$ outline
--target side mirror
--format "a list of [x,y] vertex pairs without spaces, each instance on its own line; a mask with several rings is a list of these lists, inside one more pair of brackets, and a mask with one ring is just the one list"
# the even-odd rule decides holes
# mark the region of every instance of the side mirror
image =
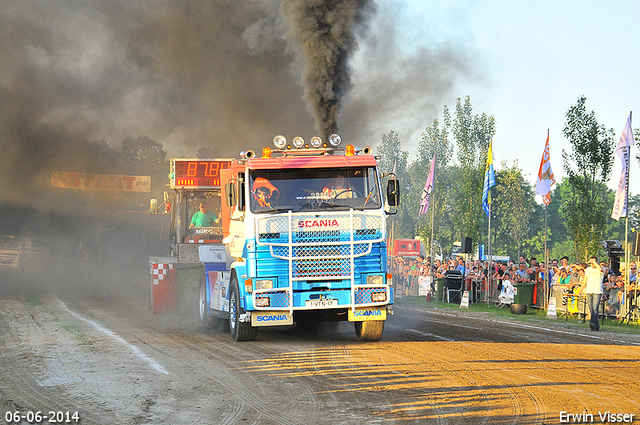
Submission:
[[226,205],[229,207],[235,206],[237,203],[237,198],[236,185],[231,182],[229,182],[224,185],[225,191],[225,197]]
[[397,207],[400,203],[400,187],[398,179],[392,179],[387,182],[387,202],[389,206],[393,207]]
[[152,198],[151,197],[150,202],[149,214],[154,215],[158,214],[157,213],[158,207],[158,202],[156,198]]

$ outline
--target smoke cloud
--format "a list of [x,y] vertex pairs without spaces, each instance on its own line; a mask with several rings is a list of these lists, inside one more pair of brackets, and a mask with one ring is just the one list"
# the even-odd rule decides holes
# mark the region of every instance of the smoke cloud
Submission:
[[[194,157],[198,149],[205,146],[222,157],[236,157],[241,150],[267,147],[275,134],[309,138],[318,132],[325,137],[339,129],[345,143],[376,146],[382,134],[395,130],[409,146],[416,143],[421,131],[440,113],[444,99],[453,95],[457,79],[471,74],[465,49],[429,46],[429,39],[407,49],[398,33],[405,23],[398,11],[402,0],[390,0],[376,4],[371,0],[271,0],[149,1],[111,0],[28,0],[0,2],[0,229],[0,235],[38,235],[48,238],[55,280],[51,290],[90,294],[87,287],[94,284],[96,293],[140,299],[147,291],[147,258],[151,255],[169,255],[167,216],[142,214],[149,205],[146,196],[113,195],[123,203],[111,202],[105,194],[50,187],[51,170],[126,175],[113,154],[127,138],[147,137],[162,144],[169,157]],[[18,274],[14,288],[23,288],[28,281],[36,292],[44,290],[45,274],[34,268],[32,273]],[[7,274],[0,274],[0,287],[6,288]],[[148,169],[134,172],[152,175]]]
[[470,73],[464,49],[429,47],[424,42],[416,49],[403,49],[397,34],[403,23],[394,2],[376,5],[372,0],[297,0],[240,2],[221,0],[205,2],[160,0],[145,2],[87,0],[82,2],[34,0],[0,3],[0,152],[0,204],[57,206],[48,183],[51,170],[110,173],[104,150],[106,144],[119,151],[123,138],[145,136],[162,143],[169,156],[193,156],[200,147],[210,147],[221,156],[236,156],[240,150],[268,145],[275,134],[309,137],[318,132],[325,136],[339,129],[344,140],[358,145],[376,145],[381,135],[393,129],[409,144],[440,112],[445,98],[453,92],[457,79]]
[[315,118],[316,128],[324,140],[338,129],[337,120],[342,108],[342,102],[345,95],[352,87],[350,71],[348,59],[354,55],[357,47],[355,34],[356,26],[363,24],[375,10],[370,0],[283,0],[282,9],[290,25],[289,40],[303,66],[303,82],[306,101]]

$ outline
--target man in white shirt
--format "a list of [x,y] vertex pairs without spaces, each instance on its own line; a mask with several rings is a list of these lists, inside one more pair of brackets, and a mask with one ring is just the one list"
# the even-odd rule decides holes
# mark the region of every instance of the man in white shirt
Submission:
[[584,291],[586,299],[586,302],[590,310],[591,317],[589,326],[591,330],[599,331],[599,306],[602,295],[602,284],[604,275],[604,271],[594,255],[589,258],[589,266],[584,270],[586,282]]

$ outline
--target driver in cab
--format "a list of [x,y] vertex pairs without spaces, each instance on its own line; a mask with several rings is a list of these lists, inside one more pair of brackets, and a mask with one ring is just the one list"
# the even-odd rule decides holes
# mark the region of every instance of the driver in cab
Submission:
[[205,203],[199,203],[199,210],[193,214],[189,228],[213,227],[213,223],[219,223],[219,217],[217,217],[215,213],[208,211],[208,205]]
[[274,209],[273,205],[275,204],[279,196],[279,191],[269,180],[265,178],[260,177],[255,180],[253,187],[253,193],[255,201],[255,206],[261,208]]
[[351,186],[349,180],[344,173],[339,173],[336,177],[329,182],[328,185],[323,188],[323,196],[329,199],[344,199],[357,197],[355,190]]

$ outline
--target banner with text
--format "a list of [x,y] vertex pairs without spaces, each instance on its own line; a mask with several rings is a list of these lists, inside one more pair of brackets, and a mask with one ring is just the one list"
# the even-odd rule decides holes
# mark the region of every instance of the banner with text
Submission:
[[140,192],[151,192],[151,176],[145,176],[113,175],[56,171],[52,171],[51,176],[51,186],[56,187],[72,189],[88,190],[109,191]]

